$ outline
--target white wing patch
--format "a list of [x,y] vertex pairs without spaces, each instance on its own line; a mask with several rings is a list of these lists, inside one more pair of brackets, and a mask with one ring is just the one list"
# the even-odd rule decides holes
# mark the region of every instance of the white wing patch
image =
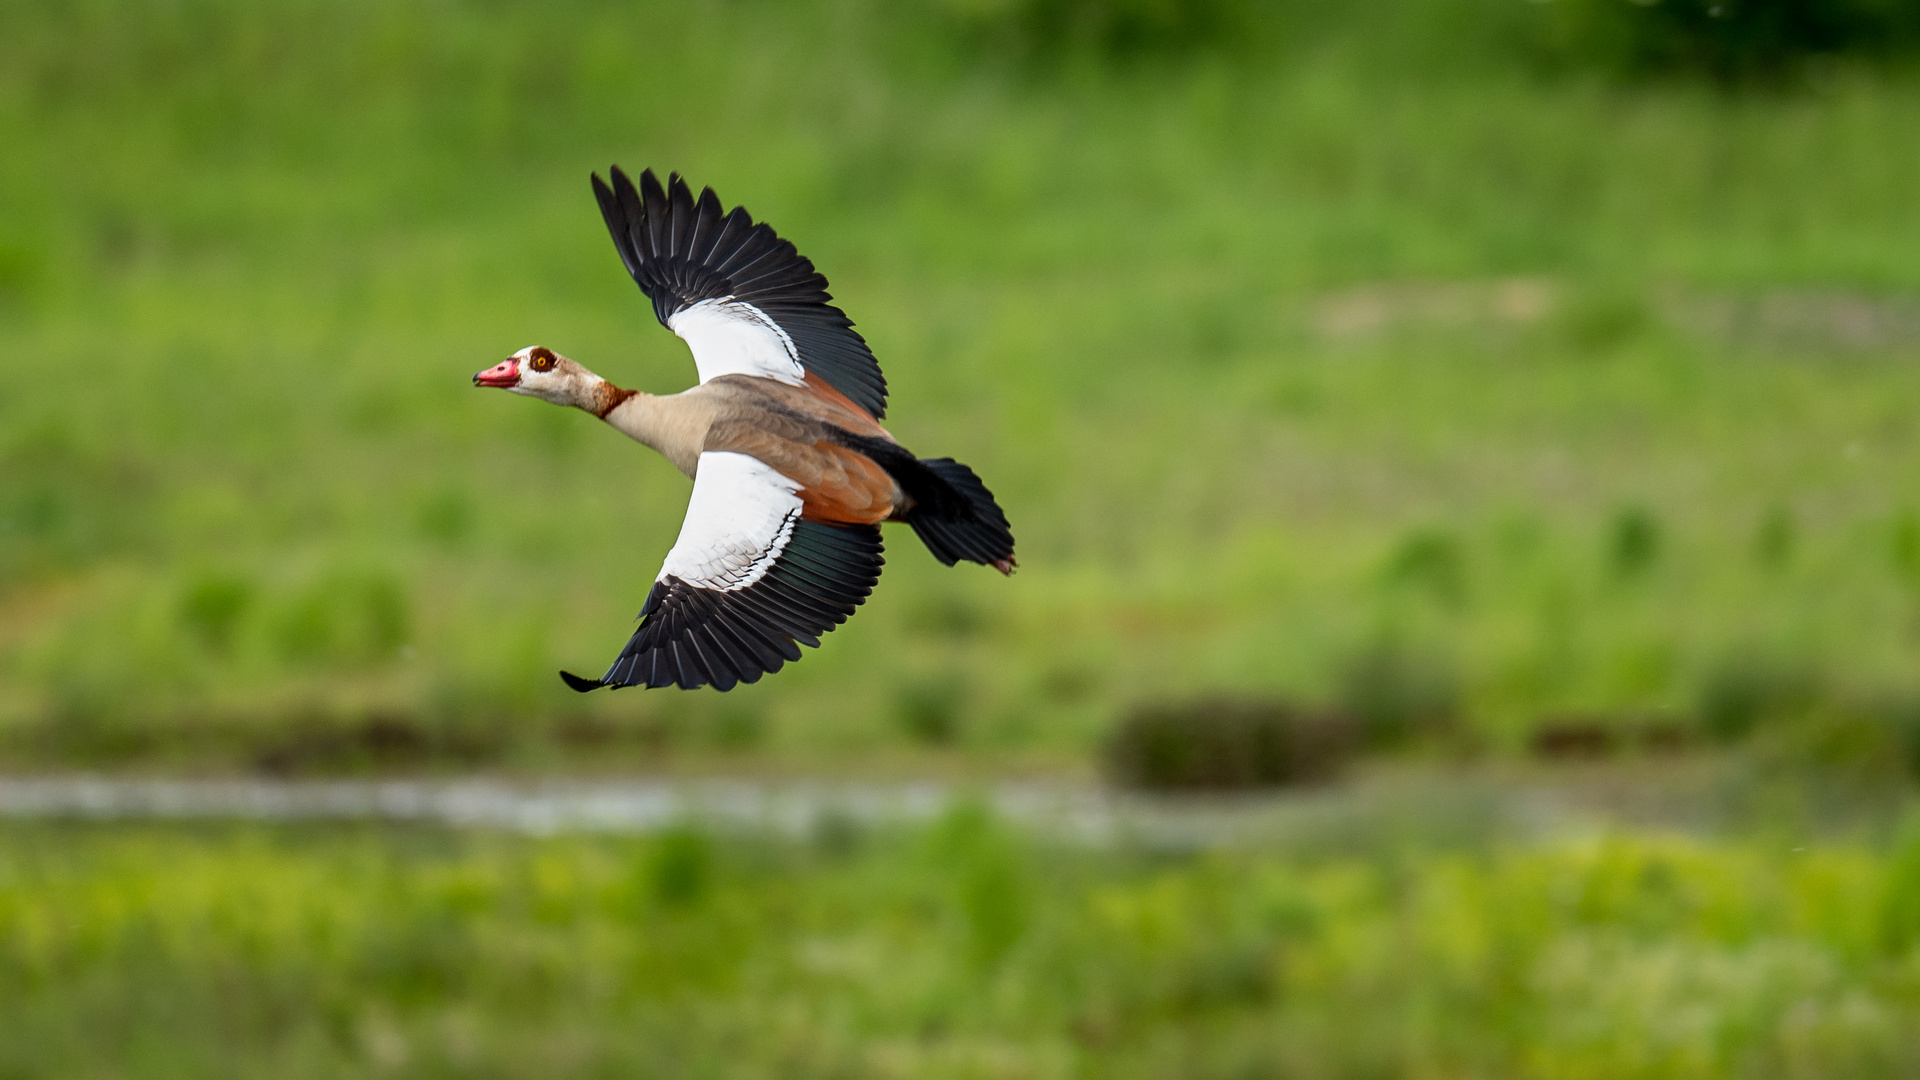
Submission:
[[755,305],[734,300],[731,296],[697,302],[669,317],[667,326],[690,345],[701,384],[722,375],[739,374],[765,377],[795,385],[803,384],[805,372],[791,337]]
[[800,484],[753,457],[735,452],[703,452],[700,456],[690,502],[677,541],[668,554],[658,580],[674,576],[696,587],[732,592],[758,582],[783,551],[801,514]]

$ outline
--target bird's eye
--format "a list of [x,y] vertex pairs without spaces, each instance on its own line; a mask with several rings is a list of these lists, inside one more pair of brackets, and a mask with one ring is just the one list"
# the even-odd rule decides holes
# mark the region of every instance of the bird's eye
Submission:
[[534,349],[531,355],[531,363],[534,370],[540,372],[550,371],[555,365],[555,358],[552,353],[543,348]]

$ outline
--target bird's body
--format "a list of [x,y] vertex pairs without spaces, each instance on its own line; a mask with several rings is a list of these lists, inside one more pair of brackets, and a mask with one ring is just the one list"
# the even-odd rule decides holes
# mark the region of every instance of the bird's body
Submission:
[[676,174],[665,188],[647,171],[638,189],[616,168],[611,187],[594,178],[595,192],[624,264],[652,301],[659,320],[690,344],[701,382],[677,395],[655,395],[623,389],[544,347],[530,347],[474,377],[474,382],[581,409],[662,454],[695,482],[686,520],[642,611],[640,625],[612,667],[598,681],[561,673],[578,690],[631,685],[731,688],[777,669],[852,613],[871,591],[882,564],[879,522],[906,521],[943,563],[969,560],[1012,572],[1014,542],[1003,513],[970,469],[950,459],[917,460],[878,422],[885,409],[885,382],[869,349],[825,291],[825,280],[786,242],[738,208],[725,215],[710,188],[696,200]]

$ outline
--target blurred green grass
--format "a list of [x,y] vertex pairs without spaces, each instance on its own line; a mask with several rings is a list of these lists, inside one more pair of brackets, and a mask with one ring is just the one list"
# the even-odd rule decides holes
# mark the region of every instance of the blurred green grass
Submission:
[[[1742,93],[1684,77],[1636,82],[1520,46],[1532,6],[1417,0],[1340,11],[1313,4],[1215,7],[1266,20],[1244,33],[1181,23],[1165,51],[1126,45],[1150,3],[1096,33],[1072,5],[683,4],[101,3],[0,8],[0,341],[11,364],[0,402],[0,739],[7,761],[359,768],[387,761],[657,761],[665,747],[824,766],[922,744],[998,759],[1078,762],[1118,713],[1142,701],[1227,692],[1339,701],[1389,654],[1455,688],[1466,727],[1482,745],[1520,747],[1543,716],[1765,716],[1771,708],[1915,716],[1920,577],[1915,409],[1920,349],[1920,98],[1907,68],[1839,58],[1809,79]],[[678,169],[776,224],[821,266],[887,366],[900,439],[975,464],[1009,509],[1022,543],[1019,578],[939,568],[901,534],[877,596],[801,665],[732,695],[570,695],[552,674],[610,658],[677,528],[687,486],[670,468],[579,416],[471,390],[466,375],[530,341],[551,345],[625,384],[678,390],[692,367],[618,270],[583,181],[610,162]]]
[[1787,852],[1775,839],[1710,843],[1652,834],[1456,849],[1397,846],[1315,855],[1244,849],[1192,856],[1050,848],[963,806],[930,827],[874,834],[827,829],[816,843],[772,845],[681,830],[650,839],[516,837],[386,829],[10,824],[0,828],[0,1072],[15,1076],[111,1076],[1314,1077],[1889,1077],[1911,1075],[1920,1041],[1915,942],[1920,932],[1920,844],[1908,828],[1886,843],[1827,841]]
[[[296,771],[488,766],[843,770],[1080,767],[1117,717],[1183,714],[1180,700],[1331,705],[1381,745],[1443,731],[1465,748],[1620,745],[1673,729],[1753,747],[1752,776],[1783,791],[1713,839],[1634,831],[1523,844],[1466,824],[1453,845],[1388,833],[1328,850],[1065,850],[962,807],[933,827],[872,832],[830,821],[806,844],[678,831],[652,838],[529,838],[405,828],[0,824],[0,1075],[1322,1076],[1895,1077],[1914,1073],[1920,832],[1848,825],[1811,840],[1778,823],[1817,799],[1791,779],[1819,765],[1835,787],[1897,803],[1920,752],[1920,508],[1913,401],[1920,386],[1920,107],[1908,13],[1878,0],[1738,6],[1720,23],[1697,2],[1005,0],[428,3],[85,0],[0,7],[0,764]],[[942,569],[899,534],[880,592],[802,664],[736,694],[571,695],[552,674],[611,656],[679,524],[685,480],[582,417],[470,389],[467,374],[537,340],[632,386],[678,390],[692,368],[617,268],[583,181],[610,162],[683,171],[776,224],[818,262],[888,368],[902,441],[979,467],[1020,532],[1020,576]]]

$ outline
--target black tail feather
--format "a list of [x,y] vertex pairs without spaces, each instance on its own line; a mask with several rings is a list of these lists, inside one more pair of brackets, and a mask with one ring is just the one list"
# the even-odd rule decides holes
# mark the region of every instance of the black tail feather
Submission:
[[920,459],[920,463],[960,499],[924,500],[904,518],[938,560],[949,566],[963,559],[1011,572],[1014,565],[1014,540],[1007,518],[986,487],[969,467],[950,458]]

